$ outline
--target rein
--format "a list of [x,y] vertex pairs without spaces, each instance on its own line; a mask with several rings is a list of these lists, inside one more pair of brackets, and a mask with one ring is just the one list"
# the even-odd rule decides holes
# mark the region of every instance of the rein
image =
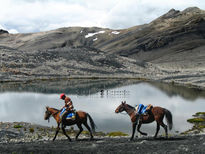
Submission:
[[[57,111],[54,113],[50,113],[52,112],[48,111],[50,115],[55,116],[55,115],[59,113],[61,111]],[[50,116],[48,118],[48,124],[50,121]]]
[[51,115],[53,115],[53,116],[59,113],[61,111],[57,111]]

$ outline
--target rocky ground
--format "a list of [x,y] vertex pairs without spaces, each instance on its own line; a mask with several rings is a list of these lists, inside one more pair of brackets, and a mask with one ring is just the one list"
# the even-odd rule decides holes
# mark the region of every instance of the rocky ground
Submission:
[[168,139],[164,139],[164,137],[159,137],[158,139],[154,139],[151,137],[141,138],[137,138],[133,141],[129,141],[129,137],[95,137],[95,140],[90,141],[86,138],[81,138],[77,141],[73,140],[72,143],[65,139],[58,140],[54,141],[46,140],[36,140],[32,142],[18,142],[0,143],[0,153],[90,153],[97,153],[101,154],[108,153],[112,154],[115,153],[155,153],[161,154],[168,153],[178,154],[179,153],[195,153],[200,154],[204,153],[205,149],[205,135],[192,135],[188,136],[177,136],[169,137]]
[[195,153],[200,154],[204,153],[205,149],[205,129],[204,124],[205,120],[204,118],[205,112],[199,112],[195,114],[193,119],[188,119],[188,122],[194,123],[193,128],[187,131],[177,135],[169,134],[168,140],[164,136],[160,136],[156,139],[150,136],[146,137],[136,137],[133,141],[129,141],[129,135],[122,132],[109,132],[111,133],[96,132],[93,140],[89,141],[89,133],[84,130],[80,136],[78,141],[75,140],[75,136],[77,132],[72,127],[66,131],[72,139],[72,142],[69,142],[64,135],[60,132],[57,137],[56,141],[52,141],[55,133],[55,128],[53,128],[21,122],[16,122],[10,123],[8,122],[0,123],[0,153],[90,153],[97,153],[101,154],[106,153],[160,153],[162,154],[167,153]]

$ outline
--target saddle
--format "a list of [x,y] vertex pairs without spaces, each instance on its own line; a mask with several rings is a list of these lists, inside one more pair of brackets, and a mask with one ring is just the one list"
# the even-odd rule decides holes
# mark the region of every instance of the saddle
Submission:
[[146,110],[147,112],[152,111],[150,110],[154,107],[153,106],[152,104],[148,104]]
[[75,110],[68,112],[67,115],[63,115],[66,114],[66,112],[65,114],[66,108],[63,108],[60,114],[61,117],[65,116],[64,117],[64,119],[68,120],[72,119],[70,120],[75,120],[76,116],[76,111]]
[[72,119],[70,120],[75,120],[76,116],[76,112],[75,111],[70,113],[66,116],[66,120]]
[[137,108],[135,108],[137,113],[141,115],[145,115],[149,114],[149,113],[153,107],[153,105],[149,104],[146,106],[142,105],[144,104],[140,104],[135,107]]

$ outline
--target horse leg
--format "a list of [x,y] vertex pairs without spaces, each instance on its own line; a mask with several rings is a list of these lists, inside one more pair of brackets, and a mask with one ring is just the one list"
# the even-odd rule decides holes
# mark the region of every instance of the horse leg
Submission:
[[77,135],[76,134],[76,139],[77,141],[78,137],[83,130],[82,126],[80,125],[82,124],[77,124],[78,128],[80,129]]
[[157,127],[156,132],[154,136],[154,138],[157,138],[157,135],[160,129],[160,125],[161,124],[157,123]]
[[166,125],[162,122],[159,124],[164,128],[166,136],[167,139],[168,137],[167,125]]
[[70,142],[71,140],[71,138],[67,135],[65,130],[65,126],[63,124],[62,128],[63,134],[67,137]]
[[137,128],[137,131],[141,134],[147,136],[147,133],[141,132],[140,130],[142,123],[143,122],[139,122],[139,124]]
[[132,135],[130,139],[131,140],[133,140],[136,128],[136,123],[132,123]]
[[92,132],[88,124],[87,123],[86,121],[84,124],[83,122],[84,125],[88,130],[90,134],[90,140],[94,139],[93,138]]
[[55,140],[58,133],[60,129],[59,127],[59,123],[58,126],[57,126],[55,135],[53,139],[53,142]]

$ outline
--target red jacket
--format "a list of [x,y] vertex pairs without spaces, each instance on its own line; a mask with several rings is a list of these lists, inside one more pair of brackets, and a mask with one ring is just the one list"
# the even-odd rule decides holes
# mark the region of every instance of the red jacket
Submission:
[[68,110],[72,111],[74,109],[73,104],[70,98],[66,96],[65,101],[65,105],[64,108],[65,106],[67,111]]

